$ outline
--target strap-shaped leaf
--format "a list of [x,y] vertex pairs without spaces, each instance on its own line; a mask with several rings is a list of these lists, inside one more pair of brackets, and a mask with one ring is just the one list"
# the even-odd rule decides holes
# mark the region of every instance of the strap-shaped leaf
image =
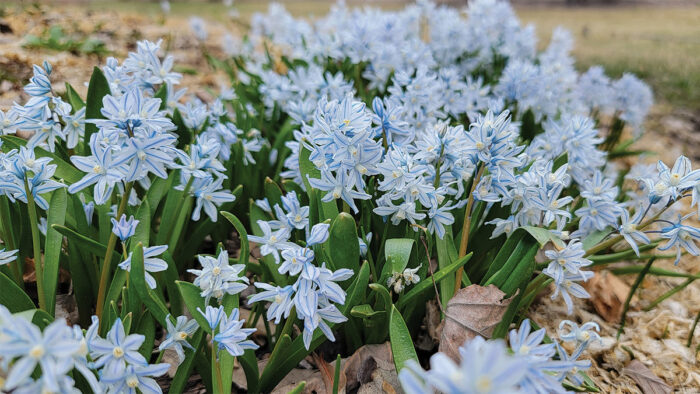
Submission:
[[221,211],[221,215],[229,221],[235,228],[239,235],[240,241],[240,247],[239,264],[248,265],[249,259],[249,247],[248,236],[244,226],[240,220],[236,216],[229,212]]
[[170,313],[167,308],[157,296],[152,291],[148,286],[145,279],[144,256],[143,245],[139,242],[132,252],[130,272],[129,274],[130,282],[130,286],[134,286],[139,296],[149,312],[157,319],[159,323],[165,326],[165,320]]
[[389,326],[390,341],[395,367],[397,372],[399,373],[409,359],[418,362],[418,358],[413,343],[410,333],[400,313],[395,306],[392,305]]
[[205,309],[204,299],[200,295],[201,291],[199,287],[189,282],[181,281],[176,281],[177,285],[185,305],[192,316],[206,333],[211,334],[212,332],[207,321],[203,315],[199,312],[198,308],[204,311]]
[[[103,105],[103,97],[111,93],[109,83],[103,73],[98,67],[94,67],[89,83],[86,100],[86,119],[105,119],[101,112]],[[91,135],[97,131],[97,125],[86,121],[85,134],[84,139],[86,150],[85,154],[87,154],[87,144],[90,140]]]
[[385,263],[380,278],[379,283],[386,283],[386,280],[395,272],[402,273],[408,265],[410,258],[414,240],[407,238],[397,238],[387,240],[384,248],[385,258]]
[[85,106],[85,102],[81,99],[79,95],[72,86],[67,82],[65,83],[66,91],[66,96],[74,112],[79,110]]
[[469,253],[452,264],[440,270],[433,275],[432,278],[427,278],[421,281],[407,292],[401,296],[395,306],[400,310],[403,310],[406,306],[413,305],[428,291],[433,288],[433,280],[437,283],[441,283],[448,278],[454,279],[453,273],[471,259],[473,253]]
[[358,272],[360,265],[360,250],[356,224],[352,216],[342,211],[335,219],[332,223],[329,231],[328,252],[333,265],[333,269],[347,268],[353,270],[353,272]]
[[54,315],[59,266],[59,262],[63,237],[52,225],[63,225],[65,222],[67,207],[67,192],[64,187],[54,191],[51,196],[49,208],[47,216],[47,229],[44,252],[44,282],[43,282],[46,301],[47,313]]
[[21,312],[27,310],[35,309],[36,307],[33,302],[25,292],[11,279],[4,274],[0,272],[0,304],[6,306],[11,313]]

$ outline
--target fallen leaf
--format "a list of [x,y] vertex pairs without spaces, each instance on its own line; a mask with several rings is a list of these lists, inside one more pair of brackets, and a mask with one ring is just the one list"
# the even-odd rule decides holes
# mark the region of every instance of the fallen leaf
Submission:
[[584,284],[585,289],[591,294],[590,301],[597,313],[607,321],[617,323],[620,321],[624,304],[630,290],[629,286],[615,275],[607,271],[596,272],[594,276]]
[[[335,376],[335,362],[331,364],[325,361],[322,357],[318,356],[318,354],[314,352],[312,355],[315,362],[321,373],[322,378],[325,386],[326,393],[333,393],[333,389]],[[338,393],[345,393],[346,381],[346,377],[342,370],[342,365],[340,373],[339,371]]]
[[377,344],[365,345],[361,347],[350,357],[344,360],[341,372],[346,378],[346,391],[350,392],[367,383],[372,381],[372,375],[378,367],[389,370],[394,369],[391,348],[389,342],[381,344]]
[[475,284],[459,290],[447,305],[444,324],[442,330],[439,351],[444,353],[456,361],[459,361],[459,355],[458,348],[467,341],[479,336],[489,338],[501,319],[513,298],[505,299],[505,293],[493,285],[483,287]]
[[632,360],[622,371],[622,373],[630,377],[640,388],[644,394],[668,394],[672,392],[672,388],[656,375],[639,360]]

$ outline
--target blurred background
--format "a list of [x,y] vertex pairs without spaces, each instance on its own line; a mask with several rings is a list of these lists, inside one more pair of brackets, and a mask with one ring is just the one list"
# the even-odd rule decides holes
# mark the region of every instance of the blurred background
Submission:
[[[98,58],[123,55],[132,48],[136,40],[165,38],[183,72],[190,75],[197,83],[217,84],[209,75],[195,75],[201,57],[191,47],[196,44],[188,21],[194,16],[201,17],[209,34],[206,46],[211,51],[220,50],[222,40],[244,35],[248,21],[255,12],[266,12],[269,2],[259,0],[213,1],[145,1],[67,0],[36,2],[5,0],[0,3],[0,107],[11,105],[32,68],[26,66],[46,58],[55,63],[57,71],[67,73],[60,63],[82,71],[66,76],[69,81],[81,83]],[[625,71],[634,72],[653,87],[657,104],[652,117],[653,127],[684,130],[682,143],[699,142],[692,139],[700,129],[700,0],[512,0],[522,22],[535,24],[540,47],[546,46],[553,29],[560,25],[570,30],[575,38],[574,56],[578,70],[584,70],[595,64],[602,64],[611,77],[618,77]],[[318,0],[279,0],[293,15],[312,18],[326,13],[335,2]],[[346,1],[349,7],[372,6],[397,10],[410,2],[396,0]],[[445,0],[438,3],[461,8],[468,3],[464,0]]]

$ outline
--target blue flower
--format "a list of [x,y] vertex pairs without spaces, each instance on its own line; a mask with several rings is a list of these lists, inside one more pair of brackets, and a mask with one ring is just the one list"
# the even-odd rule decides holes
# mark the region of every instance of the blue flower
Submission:
[[197,257],[202,266],[202,270],[190,269],[188,271],[196,276],[193,283],[202,289],[201,295],[207,304],[211,297],[215,297],[220,301],[225,294],[237,294],[246,289],[249,281],[245,275],[240,274],[245,271],[245,266],[242,264],[229,265],[229,256],[227,251],[222,249],[216,258],[209,256],[201,255]]
[[667,243],[657,248],[662,251],[668,250],[673,247],[676,247],[677,255],[674,264],[678,264],[680,260],[682,249],[695,256],[700,255],[700,250],[696,245],[695,240],[700,240],[700,229],[694,228],[694,227],[682,224],[682,221],[694,215],[696,213],[691,213],[683,217],[679,214],[676,222],[669,222],[668,226],[662,228],[660,234],[662,238],[668,239]]
[[224,307],[220,305],[218,308],[216,308],[208,304],[204,312],[200,308],[196,308],[205,318],[208,323],[211,330],[214,331],[219,325],[222,320],[226,315],[224,309]]
[[308,236],[306,240],[307,246],[311,246],[324,243],[328,240],[329,236],[329,231],[330,223],[318,223],[312,227]]
[[139,349],[145,338],[143,335],[137,334],[126,335],[124,327],[120,318],[117,318],[105,339],[98,336],[88,339],[88,346],[91,358],[94,359],[93,368],[101,370],[102,379],[118,379],[124,376],[127,369],[127,365],[132,365],[145,367],[149,364],[146,359],[139,353]]
[[[166,270],[168,266],[167,262],[161,259],[155,257],[160,255],[166,251],[168,247],[167,245],[157,246],[147,247],[143,249],[144,256],[144,261],[145,281],[151,289],[155,289],[157,285],[156,281],[150,273],[153,272],[161,272]],[[132,254],[130,252],[128,258],[126,259],[118,265],[122,270],[130,271]]]
[[170,367],[170,364],[164,363],[150,365],[128,365],[121,374],[113,376],[103,376],[101,382],[107,385],[109,393],[126,393],[130,394],[145,393],[163,393],[157,381],[151,377],[157,377],[166,373]]
[[248,304],[250,304],[261,301],[270,301],[266,316],[269,321],[274,320],[275,324],[279,324],[282,318],[288,318],[294,303],[292,298],[294,291],[292,284],[284,287],[274,286],[269,284],[260,282],[256,282],[255,287],[264,290],[252,296],[248,300]]
[[136,227],[138,226],[139,222],[137,219],[136,221],[132,215],[127,221],[126,214],[123,214],[119,221],[111,217],[111,221],[113,225],[112,232],[119,237],[122,242],[124,242],[129,238],[135,234]]
[[224,349],[233,356],[239,356],[243,355],[246,349],[256,349],[259,347],[251,340],[247,340],[248,336],[257,330],[254,328],[242,328],[245,320],[239,320],[239,312],[238,308],[234,308],[228,317],[224,315],[222,318],[218,333],[212,338],[217,344],[218,349]]
[[111,148],[105,148],[98,142],[98,134],[92,134],[90,141],[92,156],[71,156],[71,162],[80,170],[87,174],[79,181],[69,186],[68,191],[71,193],[76,193],[81,190],[94,184],[93,195],[96,204],[100,205],[106,203],[111,197],[115,185],[124,178],[125,166],[113,165],[112,152]]
[[166,325],[167,337],[159,346],[158,350],[162,352],[167,349],[173,349],[178,356],[178,359],[180,363],[185,360],[185,356],[183,347],[194,351],[195,350],[189,343],[187,339],[197,331],[198,325],[195,320],[188,320],[186,316],[178,316],[175,324],[172,323],[170,315],[166,316]]
[[19,250],[11,250],[7,251],[4,249],[0,249],[0,265],[3,265],[16,261]]

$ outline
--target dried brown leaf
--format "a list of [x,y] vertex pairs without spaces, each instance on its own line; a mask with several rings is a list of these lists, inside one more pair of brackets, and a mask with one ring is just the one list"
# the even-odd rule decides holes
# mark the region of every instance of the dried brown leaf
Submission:
[[640,388],[644,394],[668,394],[672,392],[672,388],[656,375],[639,360],[632,360],[622,371],[622,373],[630,377]]
[[[314,352],[312,355],[315,363],[319,369],[325,388],[325,393],[332,393],[334,384],[335,374],[335,363],[331,364],[325,361],[324,359]],[[346,377],[341,366],[341,370],[339,374],[338,393],[345,393],[346,381]]]
[[365,345],[361,347],[350,357],[343,362],[343,367],[340,373],[346,377],[346,383],[345,387],[348,392],[352,391],[362,385],[372,381],[372,375],[377,368],[394,369],[390,343],[386,342],[383,344],[377,344]]
[[455,360],[459,360],[458,348],[467,341],[479,336],[489,338],[495,328],[501,320],[512,299],[505,299],[505,293],[493,285],[485,287],[474,284],[459,290],[452,299],[448,302],[445,315],[445,321],[442,331],[439,350]]
[[593,305],[596,312],[608,322],[619,322],[621,318],[624,303],[630,291],[630,287],[618,277],[607,271],[596,272],[591,279],[583,285],[591,295],[590,301]]

